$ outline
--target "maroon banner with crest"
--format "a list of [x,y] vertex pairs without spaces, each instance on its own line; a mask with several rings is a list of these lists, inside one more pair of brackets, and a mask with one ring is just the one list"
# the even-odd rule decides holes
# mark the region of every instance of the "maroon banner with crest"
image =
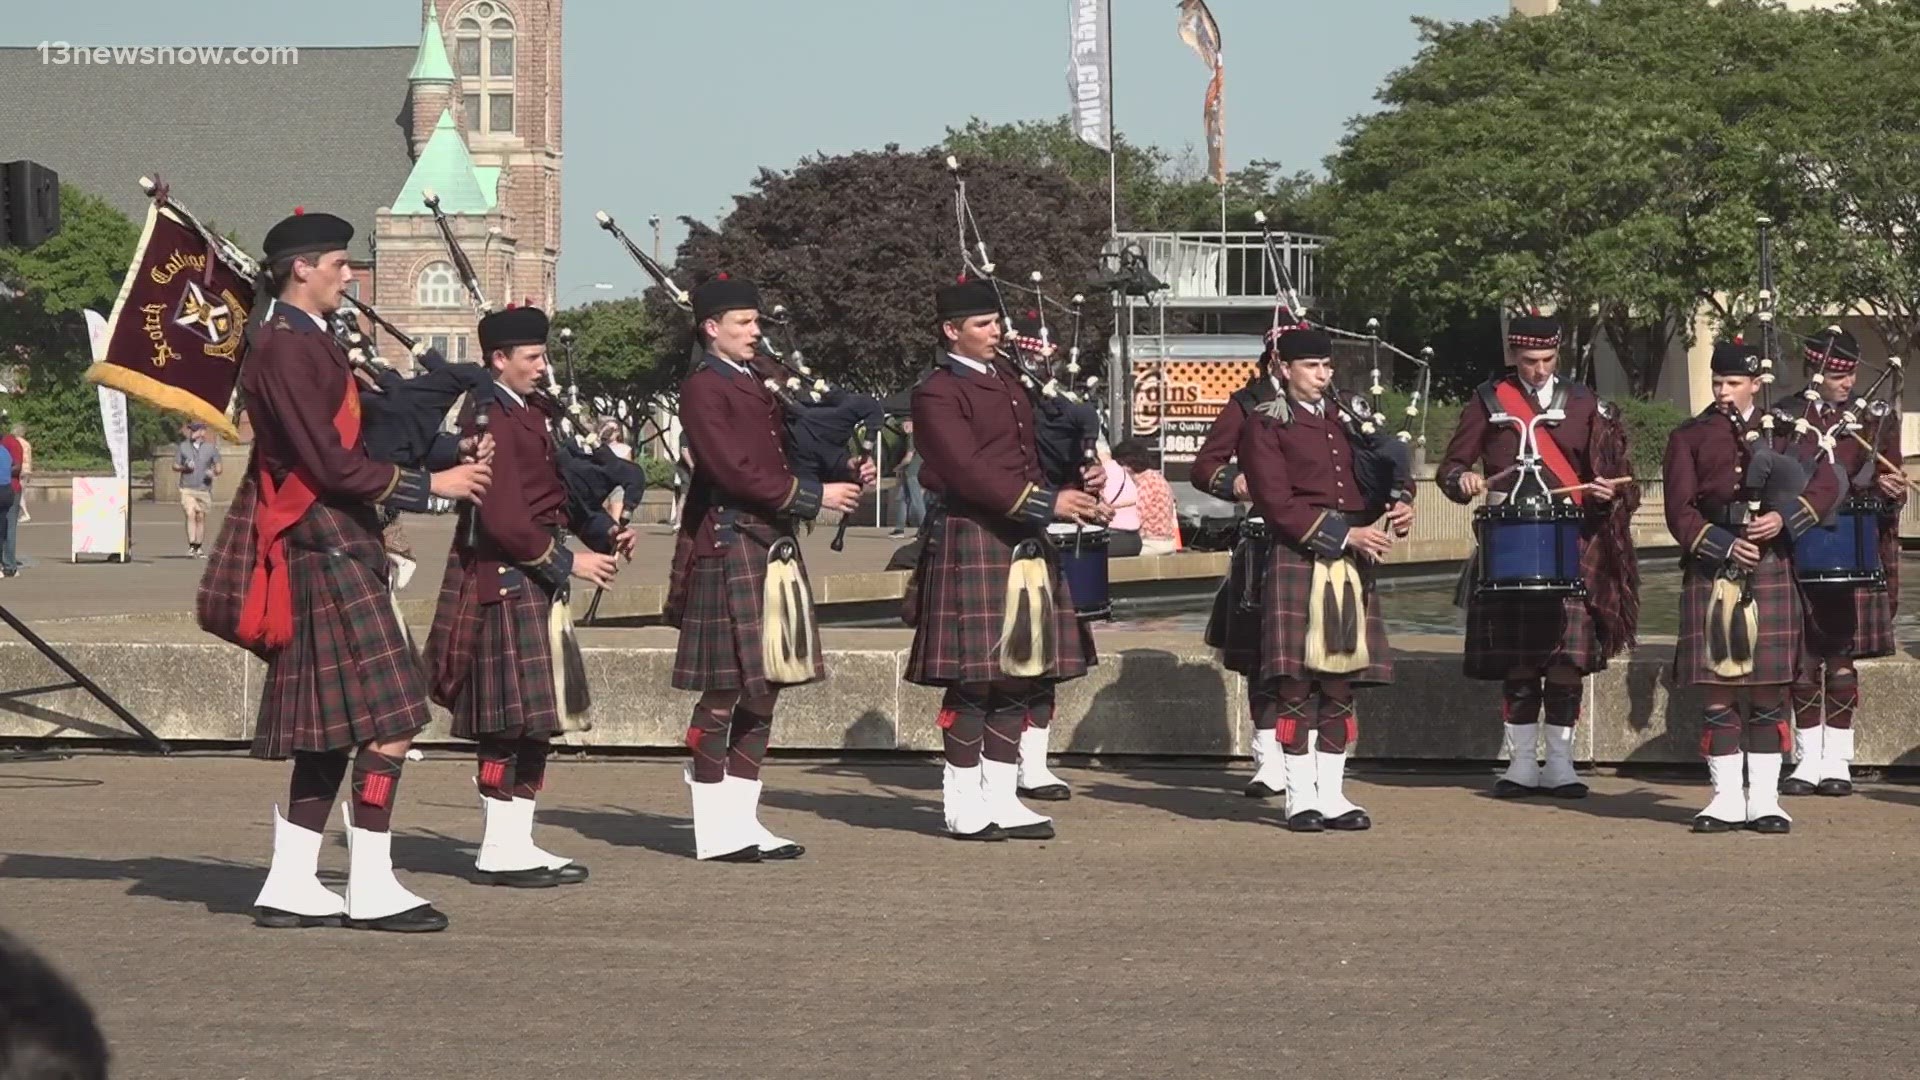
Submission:
[[238,376],[247,317],[254,301],[253,283],[211,251],[205,235],[170,210],[150,203],[147,220],[107,326],[105,348],[86,374],[87,381],[116,388],[136,399],[204,422],[231,441],[240,438],[227,413]]

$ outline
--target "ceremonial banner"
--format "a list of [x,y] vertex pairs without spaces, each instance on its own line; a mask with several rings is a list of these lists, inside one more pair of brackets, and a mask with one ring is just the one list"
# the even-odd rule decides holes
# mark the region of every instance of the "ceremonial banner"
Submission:
[[1068,0],[1070,11],[1070,54],[1068,74],[1074,129],[1081,140],[1103,151],[1112,152],[1112,120],[1111,45],[1108,22],[1110,0]]
[[1222,103],[1224,71],[1220,30],[1204,0],[1181,0],[1179,12],[1179,30],[1182,38],[1213,71],[1204,103],[1203,113],[1209,160],[1209,172],[1217,184],[1224,185],[1226,181],[1223,110]]
[[85,374],[89,382],[114,388],[161,408],[202,421],[233,442],[240,437],[226,414],[238,376],[247,316],[253,304],[253,284],[209,250],[207,238],[168,209],[153,203],[108,323],[105,351]]

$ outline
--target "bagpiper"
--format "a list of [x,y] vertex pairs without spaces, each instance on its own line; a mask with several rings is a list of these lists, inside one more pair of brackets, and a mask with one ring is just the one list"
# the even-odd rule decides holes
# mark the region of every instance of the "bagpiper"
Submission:
[[949,835],[966,840],[1045,839],[1055,835],[1051,820],[1020,803],[1017,788],[1022,736],[1036,685],[1080,678],[1097,659],[1091,633],[1075,614],[1072,597],[1043,530],[1054,519],[1104,525],[1110,514],[1093,494],[1048,483],[1036,452],[1034,406],[1012,367],[999,356],[1001,302],[992,281],[972,280],[941,287],[935,296],[944,357],[912,393],[912,417],[930,503],[925,545],[910,584],[903,618],[916,629],[906,671],[907,681],[945,689],[938,722],[942,732],[944,821]]
[[[1244,789],[1248,797],[1264,799],[1279,795],[1285,788],[1283,764],[1275,735],[1278,717],[1277,684],[1262,681],[1259,676],[1261,637],[1261,589],[1267,567],[1268,523],[1255,511],[1241,517],[1228,575],[1216,594],[1204,636],[1206,644],[1219,651],[1223,666],[1241,676],[1245,684],[1252,726],[1251,750],[1256,772]],[[1189,481],[1199,491],[1231,504],[1245,505],[1251,502],[1247,481],[1236,459],[1243,428],[1260,407],[1280,397],[1282,386],[1272,369],[1275,345],[1280,335],[1277,330],[1267,334],[1255,374],[1235,393],[1214,420],[1191,466]]]
[[1258,676],[1273,706],[1285,789],[1285,827],[1294,832],[1355,831],[1371,828],[1371,816],[1343,795],[1345,762],[1358,733],[1353,688],[1391,683],[1392,656],[1374,585],[1373,565],[1390,553],[1394,532],[1412,528],[1412,502],[1398,499],[1385,507],[1385,528],[1377,527],[1355,470],[1355,443],[1332,387],[1331,339],[1325,332],[1305,325],[1282,332],[1275,348],[1283,394],[1260,406],[1243,428],[1236,455],[1254,507],[1273,531],[1262,595],[1263,618]]
[[1880,584],[1803,584],[1806,655],[1792,689],[1795,767],[1780,787],[1784,795],[1846,796],[1852,793],[1850,764],[1854,756],[1854,727],[1861,701],[1855,660],[1894,654],[1896,647],[1893,626],[1899,590],[1899,518],[1909,488],[1904,476],[1880,465],[1901,460],[1899,420],[1867,419],[1866,403],[1853,396],[1861,358],[1859,342],[1850,332],[1828,330],[1804,345],[1809,382],[1799,413],[1805,428],[1796,427],[1794,455],[1810,468],[1824,460],[1835,467],[1852,504],[1871,514],[1884,578]]
[[[462,436],[490,442],[493,483],[488,501],[456,529],[426,650],[433,700],[452,712],[452,735],[477,742],[477,783],[484,829],[476,860],[477,879],[486,884],[530,888],[582,882],[589,876],[585,866],[539,847],[531,837],[538,798],[545,786],[552,737],[563,728],[562,717],[584,712],[589,700],[585,671],[568,627],[569,577],[607,587],[617,571],[618,553],[630,555],[634,536],[599,508],[580,508],[569,500],[552,433],[558,406],[537,390],[547,370],[548,317],[538,307],[519,307],[489,314],[478,325],[479,342],[495,381],[476,390],[462,417]],[[573,551],[564,542],[568,531],[595,550]]]
[[[286,815],[275,809],[274,860],[254,906],[255,923],[269,928],[330,925],[399,932],[444,930],[447,917],[397,881],[391,862],[391,821],[410,740],[429,722],[425,676],[389,598],[379,505],[416,512],[450,510],[450,500],[478,499],[488,487],[490,466],[470,461],[433,474],[374,461],[363,447],[359,390],[346,354],[326,326],[353,280],[347,253],[351,224],[328,213],[295,213],[265,234],[263,296],[274,297],[250,332],[241,384],[256,437],[246,476],[226,519],[197,598],[203,629],[244,645],[268,661],[252,750],[256,757],[294,760]],[[346,819],[350,869],[345,900],[317,880],[317,864],[330,807],[351,767],[352,798],[341,806]],[[211,613],[238,611],[232,622]]]
[[753,282],[720,276],[694,289],[691,302],[702,358],[680,388],[680,415],[695,466],[676,540],[665,621],[681,631],[671,685],[699,692],[686,739],[693,756],[686,773],[691,795],[697,859],[735,862],[794,859],[805,853],[802,846],[772,833],[760,823],[761,770],[780,689],[825,677],[810,589],[795,533],[796,522],[815,518],[823,509],[852,513],[872,463],[859,475],[829,481],[796,477],[787,462],[782,405],[751,367],[761,339],[759,292]]
[[[1670,434],[1662,471],[1668,529],[1684,553],[1679,640],[1672,669],[1676,686],[1704,686],[1706,701],[1701,747],[1709,765],[1714,797],[1693,821],[1694,832],[1717,833],[1744,828],[1772,835],[1790,832],[1791,819],[1777,800],[1788,725],[1785,691],[1796,680],[1803,657],[1804,615],[1793,572],[1791,539],[1813,528],[1837,502],[1840,487],[1832,469],[1805,470],[1781,451],[1791,434],[1777,431],[1756,399],[1771,366],[1745,343],[1716,343],[1712,357],[1714,403]],[[1743,719],[1739,698],[1744,690],[1747,700]]]
[[[1574,768],[1574,732],[1581,714],[1585,676],[1604,669],[1609,659],[1633,644],[1638,614],[1638,577],[1630,523],[1639,500],[1633,486],[1625,430],[1616,407],[1585,386],[1557,375],[1562,328],[1552,318],[1529,314],[1510,319],[1506,340],[1507,372],[1478,386],[1464,407],[1435,477],[1443,493],[1460,505],[1486,494],[1489,505],[1526,500],[1538,505],[1569,504],[1580,508],[1578,578],[1585,595],[1482,592],[1470,561],[1464,599],[1467,607],[1464,673],[1470,679],[1502,682],[1502,718],[1511,764],[1492,790],[1496,798],[1544,795],[1579,799],[1589,793]],[[1522,428],[1536,419],[1533,449],[1541,470],[1521,470]],[[1546,766],[1539,764],[1538,745],[1544,733]]]

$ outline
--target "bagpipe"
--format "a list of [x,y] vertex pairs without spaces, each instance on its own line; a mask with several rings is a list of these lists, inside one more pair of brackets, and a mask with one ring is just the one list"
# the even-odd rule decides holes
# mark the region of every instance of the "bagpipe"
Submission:
[[[966,173],[955,155],[945,159],[953,179],[956,229],[963,272],[970,278],[989,282],[996,299],[1002,331],[999,364],[1014,377],[1028,397],[1034,414],[1035,451],[1049,482],[1083,487],[1082,468],[1097,464],[1100,424],[1097,410],[1059,381],[1051,368],[1052,337],[1044,316],[1048,304],[1040,271],[1030,275],[1038,338],[1024,337],[1018,331],[1005,294],[1023,288],[994,275],[996,268],[968,199]],[[1044,674],[1051,662],[1051,622],[1054,600],[1044,547],[1051,546],[1067,579],[1077,616],[1087,620],[1110,618],[1108,530],[1075,522],[1049,524],[1046,541],[1025,539],[1015,546],[1006,592],[1001,639],[1001,667],[1006,674],[1020,679]],[[1079,296],[1075,297],[1075,340],[1069,355],[1069,379],[1078,373]]]
[[[793,342],[793,319],[783,304],[762,315],[763,321],[788,333],[787,349],[777,349],[763,332],[759,352],[751,361],[752,371],[783,408],[787,462],[796,476],[824,482],[849,470],[858,457],[849,450],[857,442],[866,458],[874,459],[884,420],[884,405],[875,397],[828,383],[808,366],[801,350]],[[605,210],[596,213],[597,222],[621,244],[628,254],[676,307],[690,314],[693,306],[688,292],[674,281],[667,269],[634,242]],[[832,551],[843,550],[851,514],[843,516],[831,544]]]
[[[1369,319],[1365,335],[1308,320],[1290,268],[1279,250],[1265,212],[1257,211],[1254,218],[1261,229],[1266,260],[1279,285],[1272,325],[1267,336],[1269,349],[1277,348],[1278,337],[1293,328],[1312,326],[1335,338],[1366,341],[1369,349],[1369,385],[1367,395],[1345,393],[1336,383],[1329,383],[1325,394],[1339,415],[1353,449],[1354,477],[1369,519],[1377,518],[1394,504],[1412,502],[1414,487],[1411,450],[1416,441],[1424,446],[1424,436],[1416,433],[1411,424],[1420,414],[1420,401],[1431,392],[1431,347],[1417,358],[1380,340],[1378,319]],[[1416,364],[1420,374],[1416,387],[1412,390],[1398,431],[1389,432],[1381,400],[1384,394],[1378,357],[1382,347]]]
[[[568,496],[567,519],[582,523],[604,514],[607,501],[617,490],[622,494],[620,518],[611,521],[607,536],[583,535],[581,539],[597,549],[606,549],[614,532],[628,525],[646,490],[645,470],[635,462],[624,459],[603,444],[587,420],[578,398],[577,383],[563,396],[551,362],[545,368],[546,386],[536,387],[529,401],[548,417],[557,463]],[[422,199],[431,212],[450,256],[479,318],[496,310],[483,293],[473,266],[458,240],[434,190],[425,189]],[[491,371],[480,368],[486,378],[470,395],[477,427],[484,433],[493,399]],[[571,375],[571,336],[562,335],[563,354]]]

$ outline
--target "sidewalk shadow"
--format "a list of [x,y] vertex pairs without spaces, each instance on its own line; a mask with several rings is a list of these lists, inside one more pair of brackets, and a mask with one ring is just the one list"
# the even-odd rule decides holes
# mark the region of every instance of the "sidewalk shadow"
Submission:
[[[1584,774],[1579,778],[1591,788],[1584,799],[1559,799],[1544,795],[1520,799],[1497,799],[1491,794],[1499,773],[1492,765],[1485,770],[1442,775],[1371,769],[1363,762],[1349,770],[1350,778],[1366,784],[1407,788],[1457,788],[1470,797],[1489,803],[1503,803],[1537,807],[1543,812],[1558,810],[1605,818],[1690,824],[1699,808],[1686,801],[1677,801],[1672,794],[1639,784],[1624,792],[1601,791],[1596,784],[1622,779]],[[1706,805],[1704,795],[1699,805]]]
[[126,895],[134,897],[152,897],[169,902],[201,906],[207,913],[225,915],[249,914],[266,872],[263,866],[211,859],[190,859],[160,856],[114,859],[12,853],[0,861],[0,879],[129,882]]
[[[872,792],[832,792],[784,790],[769,786],[763,790],[762,803],[782,809],[800,811],[857,828],[913,832],[938,835],[944,830],[944,814],[941,799],[924,797],[916,792],[931,789],[937,792],[938,764],[929,764],[923,767],[884,766],[867,769],[845,767],[817,770],[823,774],[854,777],[879,790]],[[922,775],[937,781],[926,785]]]
[[[1265,800],[1249,798],[1243,792],[1251,773],[1231,762],[1223,762],[1219,769],[1134,767],[1108,765],[1091,774],[1096,780],[1072,782],[1075,799],[1084,798],[1151,809],[1197,821],[1225,821],[1278,823],[1284,816],[1281,797]],[[1137,783],[1125,785],[1113,783],[1103,777],[1121,777]]]
[[691,817],[661,815],[623,807],[603,806],[595,809],[550,808],[540,810],[539,821],[550,826],[568,829],[583,837],[619,847],[636,847],[676,857],[687,857],[694,851]]

